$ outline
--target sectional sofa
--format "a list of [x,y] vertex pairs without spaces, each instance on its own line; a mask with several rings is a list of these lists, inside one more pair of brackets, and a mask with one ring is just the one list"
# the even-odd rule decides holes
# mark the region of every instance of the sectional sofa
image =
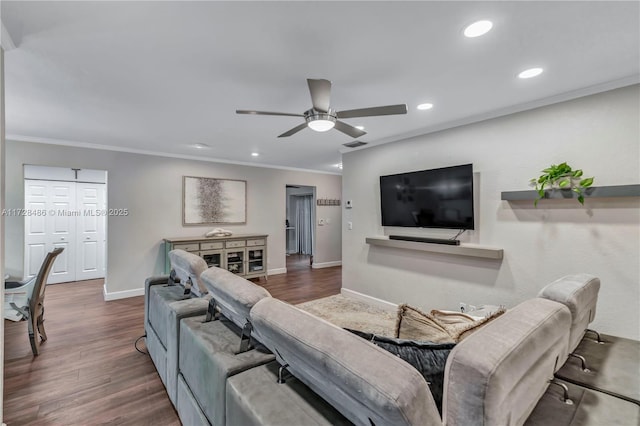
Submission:
[[[146,280],[145,325],[148,350],[181,420],[186,425],[321,425],[350,424],[375,425],[506,425],[639,424],[640,407],[637,396],[638,377],[626,381],[624,389],[611,384],[610,377],[619,373],[606,359],[609,354],[622,359],[624,368],[638,367],[638,342],[584,334],[595,313],[600,280],[587,274],[569,276],[548,285],[537,297],[523,302],[481,328],[455,346],[446,360],[441,414],[426,379],[411,365],[375,344],[271,296],[264,288],[219,268],[204,268],[195,255],[177,250],[170,253],[173,277],[157,277]],[[184,289],[198,283],[202,285],[197,299]],[[574,353],[590,345],[597,348],[581,358]],[[561,371],[572,377],[564,380],[556,378]]]

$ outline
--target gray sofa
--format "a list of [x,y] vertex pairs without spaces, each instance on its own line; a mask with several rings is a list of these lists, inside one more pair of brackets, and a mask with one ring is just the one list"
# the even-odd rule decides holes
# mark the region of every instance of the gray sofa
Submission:
[[[381,425],[569,425],[576,420],[609,419],[620,424],[639,424],[640,406],[633,402],[577,384],[560,382],[554,376],[575,358],[568,353],[581,347],[585,328],[592,319],[598,291],[592,276],[566,277],[539,297],[525,301],[489,323],[456,345],[446,362],[441,416],[438,411],[427,381],[408,363],[372,343],[284,302],[273,298],[262,287],[214,266],[199,275],[211,300],[208,304],[212,319],[205,314],[181,318],[176,350],[165,351],[166,358],[177,354],[177,388],[174,404],[184,425],[324,425],[342,424]],[[567,297],[582,292],[591,294],[595,291],[595,298]],[[576,285],[566,287],[571,280]],[[167,365],[176,361],[167,359]]]

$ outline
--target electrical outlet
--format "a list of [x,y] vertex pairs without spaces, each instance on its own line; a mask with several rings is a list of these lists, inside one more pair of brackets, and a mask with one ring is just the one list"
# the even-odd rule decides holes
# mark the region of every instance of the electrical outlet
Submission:
[[353,222],[349,222],[347,223],[348,227],[348,230],[352,230],[353,228]]

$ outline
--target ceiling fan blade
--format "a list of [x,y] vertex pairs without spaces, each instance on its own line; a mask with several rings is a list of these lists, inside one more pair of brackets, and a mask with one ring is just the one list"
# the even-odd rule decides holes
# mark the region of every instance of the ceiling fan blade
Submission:
[[302,130],[307,127],[307,123],[306,122],[302,124],[301,124],[278,136],[278,138],[284,137],[288,137]]
[[362,136],[366,134],[366,132],[341,121],[337,121],[335,122],[335,126],[334,128],[354,138],[356,138]]
[[262,111],[246,110],[236,110],[237,115],[238,114],[260,115],[281,116],[287,116],[304,117],[304,115],[300,114],[289,113],[275,112]]
[[406,104],[400,104],[394,105],[356,109],[336,112],[336,117],[341,119],[348,118],[388,115],[405,114],[407,113],[407,108]]
[[313,108],[317,111],[326,113],[329,112],[330,103],[331,85],[331,81],[324,79],[307,79],[313,106]]

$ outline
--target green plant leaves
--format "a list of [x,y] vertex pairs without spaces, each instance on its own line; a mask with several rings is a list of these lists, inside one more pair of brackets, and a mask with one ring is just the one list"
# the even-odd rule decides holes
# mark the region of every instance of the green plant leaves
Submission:
[[539,200],[545,197],[545,186],[551,187],[555,187],[563,189],[570,189],[578,195],[577,199],[580,204],[584,204],[584,197],[583,190],[589,187],[593,184],[594,178],[592,177],[580,179],[583,175],[583,171],[579,168],[574,170],[565,162],[555,165],[553,165],[543,170],[541,175],[537,178],[532,178],[530,182],[535,185],[535,189],[537,193],[537,198],[533,201],[536,207]]
[[592,176],[591,178],[587,178],[580,181],[580,186],[585,188],[591,186],[594,180],[594,179]]

